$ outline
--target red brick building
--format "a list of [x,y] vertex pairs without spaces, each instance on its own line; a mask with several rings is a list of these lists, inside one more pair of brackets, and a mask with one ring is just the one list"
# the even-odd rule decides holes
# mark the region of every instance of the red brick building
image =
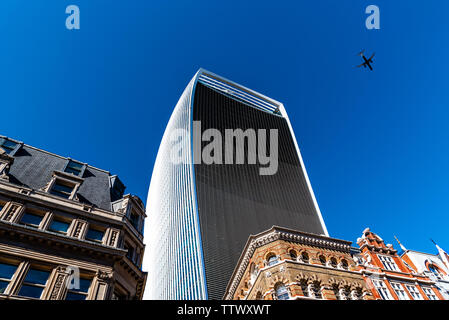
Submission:
[[423,273],[418,273],[400,257],[391,244],[385,244],[383,240],[376,234],[372,232],[368,228],[364,230],[361,238],[357,239],[357,243],[361,251],[355,258],[361,271],[363,276],[375,299],[384,300],[445,300],[435,286],[435,282]]

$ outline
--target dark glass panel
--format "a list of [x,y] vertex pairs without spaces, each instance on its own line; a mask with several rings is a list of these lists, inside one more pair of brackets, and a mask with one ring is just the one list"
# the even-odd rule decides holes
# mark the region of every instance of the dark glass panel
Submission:
[[0,263],[0,278],[7,279],[11,279],[15,272],[17,268],[17,266],[15,265]]

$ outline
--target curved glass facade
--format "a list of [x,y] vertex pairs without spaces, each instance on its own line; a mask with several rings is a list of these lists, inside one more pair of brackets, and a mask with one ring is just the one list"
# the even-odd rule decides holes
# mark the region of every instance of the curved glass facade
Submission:
[[[200,70],[186,88],[169,121],[160,146],[154,168],[148,196],[145,235],[147,246],[144,261],[144,270],[149,271],[144,299],[221,299],[245,244],[250,234],[257,234],[276,225],[318,234],[328,235],[313,193],[288,117],[282,104],[207,71]],[[260,163],[250,164],[206,164],[197,162],[205,143],[195,144],[192,130],[194,121],[201,122],[201,134],[208,129],[217,130],[224,135],[226,129],[259,130],[277,129],[279,139],[278,171],[272,175],[259,175]],[[181,164],[174,164],[172,156],[174,144],[186,151],[178,153]]]

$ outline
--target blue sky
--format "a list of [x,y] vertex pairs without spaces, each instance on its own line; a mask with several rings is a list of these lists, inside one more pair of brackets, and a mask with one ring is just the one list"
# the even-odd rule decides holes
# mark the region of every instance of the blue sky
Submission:
[[[61,155],[68,156],[118,174],[128,187],[127,191],[138,195],[145,201],[153,166],[160,140],[172,110],[183,90],[198,68],[202,67],[262,93],[284,103],[295,131],[312,185],[331,236],[355,241],[368,226],[388,243],[394,243],[394,234],[410,249],[435,252],[431,237],[449,252],[449,241],[447,237],[449,180],[449,95],[448,84],[449,28],[446,18],[449,7],[448,1],[383,1],[379,0],[253,1],[229,0],[162,1],[50,0],[33,1],[3,0],[0,4],[0,92],[1,118],[0,133]],[[65,27],[65,7],[71,4],[79,5],[81,13],[81,29],[69,31]],[[381,15],[381,30],[365,29],[365,7],[371,4],[379,5]],[[361,60],[355,55],[362,49],[376,52],[373,72],[355,67]]]

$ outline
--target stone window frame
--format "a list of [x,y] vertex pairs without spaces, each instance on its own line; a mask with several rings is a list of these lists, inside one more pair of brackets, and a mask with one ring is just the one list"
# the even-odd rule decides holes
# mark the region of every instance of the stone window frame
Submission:
[[[274,284],[273,289],[273,295],[276,299],[277,300],[289,300],[291,297],[290,291],[288,285],[287,285],[283,282],[282,281],[278,281],[278,282]],[[277,286],[278,287],[281,286],[285,289],[285,293],[283,293],[283,295],[287,294],[287,299],[279,299],[278,292]]]
[[49,220],[50,220],[52,215],[52,211],[46,208],[44,208],[37,206],[27,203],[29,204],[24,205],[24,207],[18,215],[15,223],[25,226],[25,224],[21,223],[21,221],[23,217],[26,213],[29,213],[34,215],[38,215],[42,216],[42,219],[39,225],[34,229],[41,230],[46,230],[48,226]]
[[10,155],[8,156],[13,157],[18,151],[22,146],[23,144],[23,142],[12,139],[6,137],[0,136],[0,149],[1,147],[4,151],[3,145],[5,141],[9,141],[14,143],[16,144],[15,148],[8,154],[5,150],[5,154]]
[[[53,272],[54,268],[52,265],[38,261],[34,261],[29,259],[11,258],[6,258],[2,256],[0,258],[0,262],[12,264],[17,266],[16,270],[14,274],[10,280],[10,282],[3,294],[5,295],[24,298],[32,300],[38,300],[43,299],[48,291],[50,283],[51,276]],[[31,268],[39,270],[43,270],[49,272],[49,276],[45,284],[46,285],[39,285],[37,286],[44,288],[39,299],[28,297],[18,295],[24,283],[25,285],[25,279],[27,275]]]
[[[88,165],[79,161],[77,161],[71,158],[67,158],[67,161],[65,166],[64,167],[63,172],[67,174],[71,174],[77,177],[82,178],[84,174],[85,170],[86,170]],[[74,173],[66,172],[66,171],[69,166],[70,162],[76,163],[81,165],[82,167],[80,171],[80,174],[78,175],[72,174]]]
[[[265,255],[264,262],[266,267],[270,267],[275,265],[279,263],[280,262],[280,258],[279,255],[276,255],[275,252],[271,251]],[[275,260],[271,261],[270,260],[271,258],[275,258]]]
[[[58,171],[53,171],[52,177],[48,184],[43,191],[51,195],[60,199],[66,199],[74,201],[78,201],[77,194],[80,187],[84,180],[83,178],[73,175],[74,174]],[[52,189],[57,182],[62,184],[69,185],[72,189],[70,196],[66,198],[51,194]]]

